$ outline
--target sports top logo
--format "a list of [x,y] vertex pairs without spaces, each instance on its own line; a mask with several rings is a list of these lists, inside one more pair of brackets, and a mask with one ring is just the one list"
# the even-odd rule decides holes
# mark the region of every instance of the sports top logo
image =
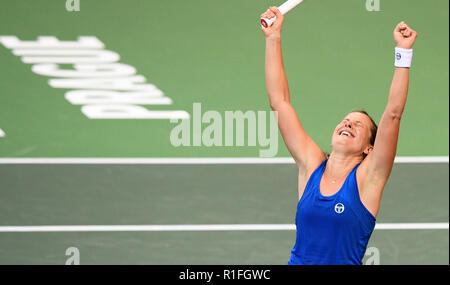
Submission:
[[343,213],[345,209],[344,205],[341,203],[337,203],[334,208],[335,212],[339,214]]

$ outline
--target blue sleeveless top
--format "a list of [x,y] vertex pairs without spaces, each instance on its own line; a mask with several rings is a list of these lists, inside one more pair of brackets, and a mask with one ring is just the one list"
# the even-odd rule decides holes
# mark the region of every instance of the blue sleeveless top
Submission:
[[295,221],[297,230],[296,241],[295,245],[291,252],[291,257],[287,265],[361,265],[369,239],[375,226],[375,218],[361,202],[356,179],[356,171],[359,165],[355,166],[338,192],[330,196],[323,196],[320,192],[319,186],[327,163],[327,158],[312,174],[308,181],[303,194],[298,203]]

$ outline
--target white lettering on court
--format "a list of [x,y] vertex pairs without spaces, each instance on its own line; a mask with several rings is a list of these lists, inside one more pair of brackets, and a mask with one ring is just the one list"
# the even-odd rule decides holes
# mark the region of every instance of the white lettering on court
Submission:
[[[117,62],[121,59],[119,54],[105,49],[105,45],[97,38],[93,36],[81,36],[75,41],[61,41],[52,36],[41,36],[35,41],[23,41],[14,36],[0,36],[0,41],[6,48],[11,49],[13,54],[21,57],[22,62],[32,65],[31,69],[34,73],[52,78],[47,82],[51,87],[62,89],[73,89],[65,93],[65,99],[73,105],[81,105],[81,112],[90,119],[187,119],[191,116],[184,110],[151,110],[141,105],[173,105],[172,99],[168,97],[155,85],[147,82],[146,78],[142,75],[136,74],[136,69],[132,66]],[[60,65],[71,65],[69,69]]]

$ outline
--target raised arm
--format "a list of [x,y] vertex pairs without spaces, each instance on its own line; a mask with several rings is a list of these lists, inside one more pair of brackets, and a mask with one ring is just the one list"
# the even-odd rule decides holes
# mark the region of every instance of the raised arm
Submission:
[[325,158],[325,154],[317,145],[306,133],[303,128],[295,111],[290,103],[290,96],[288,84],[283,64],[281,41],[281,31],[284,20],[283,16],[276,7],[271,7],[265,12],[261,16],[269,19],[276,16],[276,20],[272,26],[267,28],[262,27],[266,40],[265,65],[266,86],[271,108],[277,112],[279,128],[284,141],[289,151],[293,157],[301,172],[305,174],[311,169],[317,167]]
[[395,158],[401,118],[404,110],[407,98],[409,81],[409,71],[408,62],[402,62],[402,57],[406,58],[412,56],[412,47],[418,34],[401,21],[394,29],[394,38],[397,48],[404,49],[396,52],[396,65],[404,67],[395,67],[394,74],[391,85],[387,104],[379,124],[373,150],[368,155],[361,165],[360,169],[364,179],[364,186],[361,199],[371,212],[377,213],[383,189],[390,175]]

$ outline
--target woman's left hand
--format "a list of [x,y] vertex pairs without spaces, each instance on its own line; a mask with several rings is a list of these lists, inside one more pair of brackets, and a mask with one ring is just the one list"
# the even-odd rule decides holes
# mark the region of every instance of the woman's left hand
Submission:
[[395,28],[393,33],[394,35],[394,39],[397,47],[407,49],[411,49],[414,44],[415,40],[418,35],[418,33],[409,27],[406,23],[402,21]]

